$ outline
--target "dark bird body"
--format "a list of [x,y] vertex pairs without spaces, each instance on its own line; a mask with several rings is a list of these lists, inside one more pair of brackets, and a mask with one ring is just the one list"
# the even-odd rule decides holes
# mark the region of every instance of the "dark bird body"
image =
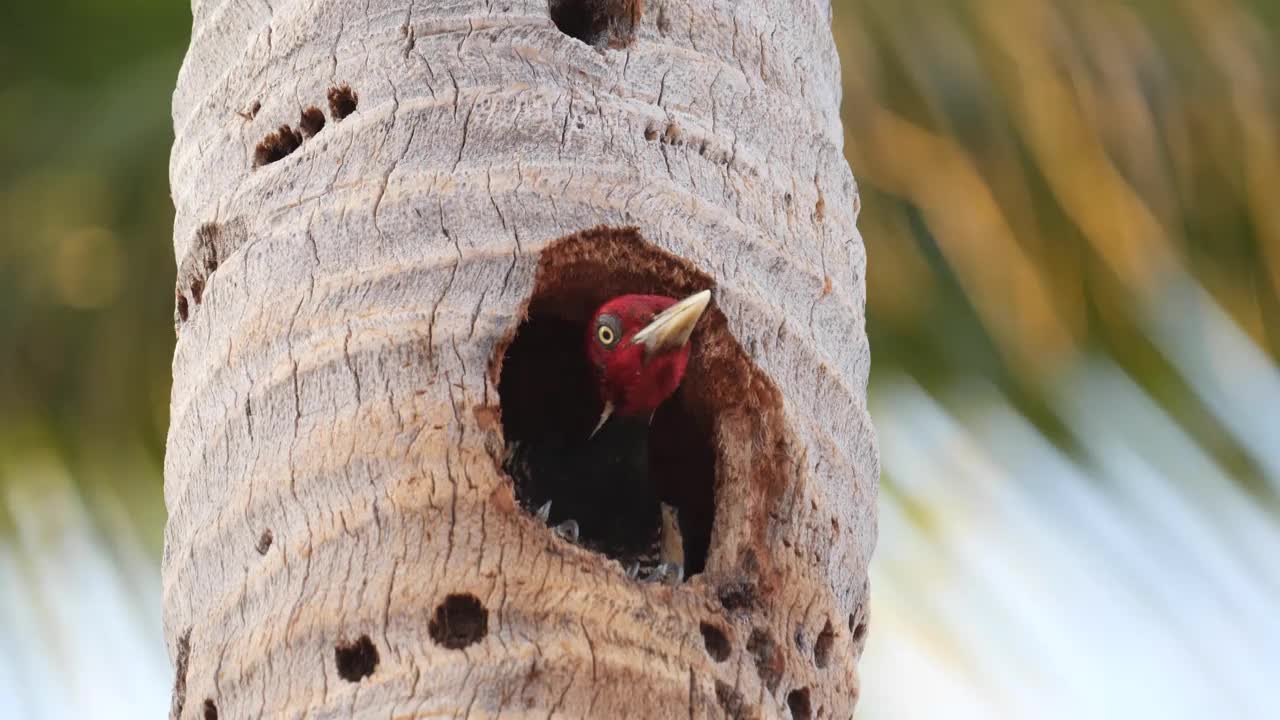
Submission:
[[583,544],[617,558],[640,559],[655,554],[660,522],[660,499],[649,473],[648,417],[620,416],[608,419],[595,435],[574,440],[562,437],[544,438],[540,441],[521,443],[510,455],[506,466],[521,489],[525,506],[535,509],[552,500],[549,520],[553,525],[572,519],[578,523]]

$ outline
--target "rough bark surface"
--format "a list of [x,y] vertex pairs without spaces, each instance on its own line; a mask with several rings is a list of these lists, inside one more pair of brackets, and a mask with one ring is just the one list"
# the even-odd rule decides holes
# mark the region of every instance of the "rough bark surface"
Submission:
[[[857,191],[842,153],[838,70],[827,3],[802,0],[669,0],[645,6],[630,41],[592,47],[558,30],[544,0],[405,2],[195,0],[193,38],[173,100],[176,140],[171,163],[178,273],[174,380],[166,465],[165,628],[180,669],[173,709],[184,718],[309,717],[850,717],[858,692],[856,665],[865,638],[867,564],[874,544],[877,455],[864,401],[870,359],[863,327],[865,254],[855,227]],[[675,288],[711,282],[715,300],[685,384],[715,389],[687,400],[714,436],[716,517],[705,571],[677,587],[628,581],[618,564],[560,540],[516,504],[498,461],[503,445],[498,384],[502,355],[538,287],[577,255],[542,256],[546,248],[588,248],[581,277],[648,268],[650,282]]]

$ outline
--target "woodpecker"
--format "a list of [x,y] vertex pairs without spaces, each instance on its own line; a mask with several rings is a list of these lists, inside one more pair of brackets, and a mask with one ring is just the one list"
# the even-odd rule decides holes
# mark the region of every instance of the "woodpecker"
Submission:
[[644,580],[678,581],[683,578],[684,560],[677,508],[662,501],[653,478],[649,474],[649,431],[654,412],[679,388],[690,358],[690,336],[710,301],[709,289],[679,300],[661,295],[623,295],[605,302],[592,315],[585,329],[585,353],[601,408],[593,429],[576,438],[548,431],[539,440],[521,443],[510,450],[505,464],[521,489],[522,499],[542,521],[553,524],[556,534],[618,558],[633,578],[644,570]]

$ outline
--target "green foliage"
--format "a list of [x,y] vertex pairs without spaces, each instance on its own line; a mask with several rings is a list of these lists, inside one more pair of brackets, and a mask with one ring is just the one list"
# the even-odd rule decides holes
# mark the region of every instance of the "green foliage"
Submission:
[[[72,468],[78,483],[93,491],[108,489],[159,507],[158,467],[166,425],[172,336],[173,258],[170,240],[173,212],[167,189],[167,157],[173,139],[168,103],[191,24],[188,8],[171,2],[56,0],[48,3],[6,3],[0,21],[0,107],[0,346],[0,456],[19,463],[23,455],[51,450]],[[103,473],[94,469],[119,466],[125,456],[133,459],[129,472]],[[9,473],[0,483],[19,481],[18,473]],[[157,534],[154,516],[147,534]]]
[[936,393],[964,378],[992,380],[1053,437],[1060,437],[1045,394],[1088,354],[1103,354],[1116,361],[1222,461],[1242,475],[1255,474],[1151,340],[1152,318],[1170,290],[1194,279],[1273,358],[1280,348],[1280,208],[1272,196],[1280,185],[1280,85],[1275,80],[1278,14],[1274,2],[1007,0],[849,0],[836,6],[835,30],[844,70],[846,150],[862,191],[861,228],[868,252],[868,326],[876,369],[904,369]]

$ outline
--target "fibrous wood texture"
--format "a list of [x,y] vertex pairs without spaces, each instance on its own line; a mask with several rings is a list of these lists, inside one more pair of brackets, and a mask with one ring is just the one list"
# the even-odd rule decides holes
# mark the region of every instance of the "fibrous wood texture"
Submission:
[[[193,39],[173,97],[176,140],[171,165],[178,272],[174,382],[166,468],[165,625],[178,672],[173,711],[182,718],[309,717],[850,717],[857,693],[878,465],[864,399],[869,357],[863,327],[864,254],[856,229],[856,188],[841,151],[838,67],[825,2],[672,0],[645,6],[630,43],[597,49],[559,31],[542,1],[195,1]],[[503,444],[498,385],[502,353],[553,259],[546,247],[630,247],[585,258],[604,276],[623,257],[675,287],[710,281],[716,298],[686,383],[717,390],[689,396],[714,436],[716,517],[705,571],[677,587],[628,581],[617,564],[560,540],[518,506],[497,461]]]

